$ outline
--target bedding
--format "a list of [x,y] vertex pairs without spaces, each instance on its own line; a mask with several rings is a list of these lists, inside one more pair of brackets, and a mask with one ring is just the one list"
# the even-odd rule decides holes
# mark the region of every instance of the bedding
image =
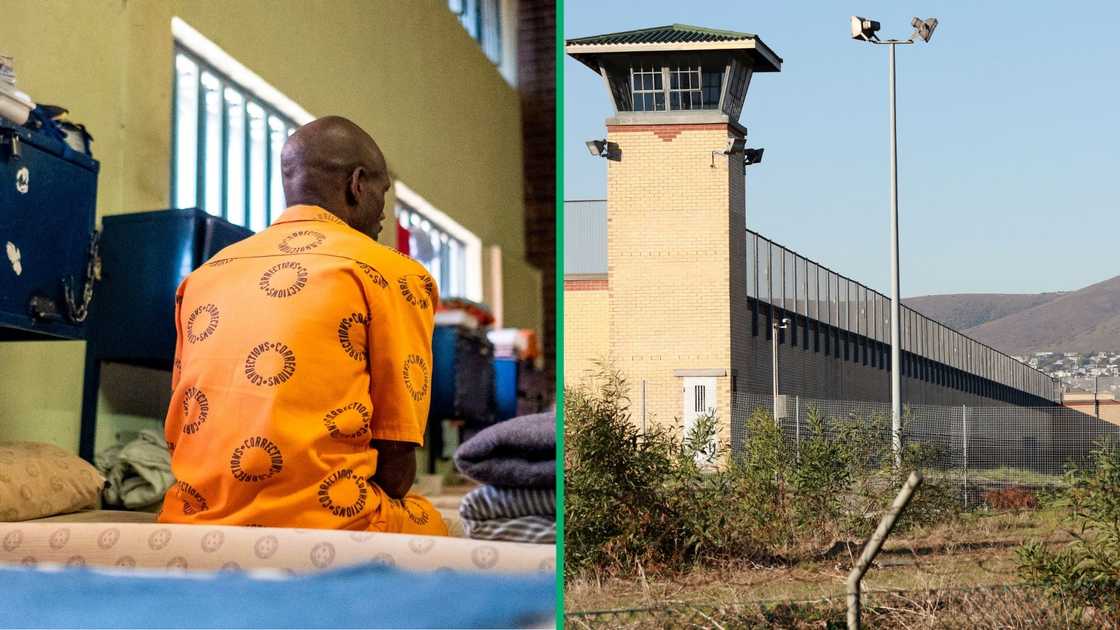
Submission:
[[556,535],[555,515],[556,511],[555,489],[507,488],[486,485],[477,488],[464,496],[459,510],[465,532],[468,537],[476,539],[536,543],[554,543]]
[[556,506],[555,489],[513,488],[505,488],[486,485],[476,488],[463,497],[459,509],[461,516],[466,519],[481,520],[497,518],[514,518],[524,516],[555,516]]
[[29,442],[0,442],[0,521],[17,521],[44,517],[98,506],[102,487],[105,481],[95,468],[80,458],[52,444]]
[[469,538],[480,540],[505,541],[538,544],[555,543],[556,535],[556,525],[554,517],[545,517],[529,515],[513,518],[495,518],[483,520],[477,520],[464,518],[463,523],[466,534]]
[[168,489],[175,481],[171,473],[170,455],[162,432],[152,429],[142,429],[137,436],[126,443],[111,446],[95,456],[96,466],[107,476],[108,484],[104,492],[105,503],[110,506],[122,506],[127,509],[143,508],[160,502]]
[[554,622],[555,578],[552,574],[510,575],[442,571],[423,573],[367,564],[292,578],[225,572],[190,576],[149,573],[118,574],[86,569],[42,570],[0,567],[0,578],[6,586],[0,590],[0,627],[37,628],[117,627],[136,628],[455,628],[537,627]]
[[518,417],[487,427],[461,445],[455,453],[454,464],[466,476],[481,483],[497,486],[515,487],[550,488],[555,486],[556,457],[555,414],[551,412]]
[[330,530],[140,523],[47,522],[0,523],[0,564],[32,566],[54,563],[71,566],[119,567],[125,569],[166,569],[192,571],[275,569],[297,574],[369,562],[410,570],[425,571],[445,569],[499,573],[534,572],[552,573],[555,569],[555,546],[416,535]]

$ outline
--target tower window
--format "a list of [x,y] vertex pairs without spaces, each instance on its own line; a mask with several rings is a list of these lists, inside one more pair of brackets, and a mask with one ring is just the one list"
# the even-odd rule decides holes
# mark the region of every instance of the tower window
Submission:
[[[705,109],[718,109],[723,88],[724,68],[704,70],[701,65],[647,66],[630,66],[630,82],[633,111],[681,111]],[[620,99],[616,99],[619,103],[629,105]]]
[[704,104],[703,99],[703,93],[701,89],[701,68],[697,67],[673,68],[669,69],[670,81],[670,108],[674,110],[683,110],[702,109]]
[[631,68],[631,84],[633,99],[634,111],[666,111],[666,106],[662,71],[661,67],[648,67],[640,66]]

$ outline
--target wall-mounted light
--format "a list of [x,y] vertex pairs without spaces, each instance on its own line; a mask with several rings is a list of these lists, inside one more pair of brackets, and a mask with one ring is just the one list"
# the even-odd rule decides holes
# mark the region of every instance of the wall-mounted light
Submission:
[[748,166],[760,163],[762,160],[764,148],[749,148],[744,151],[744,166]]
[[595,157],[607,157],[609,149],[607,140],[603,139],[604,140],[590,140],[585,142],[590,154]]
[[711,151],[711,167],[715,169],[715,163],[714,161],[715,155],[732,155],[735,153],[743,151],[745,144],[745,137],[730,137],[728,139],[726,148],[721,151]]

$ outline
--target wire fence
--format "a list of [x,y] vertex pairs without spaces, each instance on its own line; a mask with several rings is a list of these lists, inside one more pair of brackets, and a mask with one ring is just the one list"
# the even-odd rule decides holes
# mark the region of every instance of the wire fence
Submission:
[[[962,498],[966,504],[974,503],[988,490],[1017,486],[1036,488],[1064,486],[1064,474],[1071,469],[1091,466],[1093,449],[1104,443],[1120,444],[1120,426],[1064,407],[969,406],[915,405],[903,406],[902,446],[920,445],[923,451],[922,466],[943,483],[959,484]],[[827,400],[792,395],[778,396],[777,406],[772,395],[756,393],[738,393],[732,403],[731,442],[732,454],[744,454],[750,438],[748,419],[759,409],[777,418],[784,438],[798,457],[804,443],[820,432],[830,440],[859,438],[881,446],[875,451],[888,458],[892,453],[891,407],[889,403]],[[871,461],[868,465],[880,465],[887,462]]]
[[[924,590],[872,590],[863,592],[862,614],[864,623],[870,627],[913,628],[1092,628],[1108,627],[1109,621],[1095,611],[1067,609],[1045,597],[1042,592],[1024,585],[1001,585],[967,588]],[[565,613],[565,627],[586,630],[604,628],[635,630],[661,628],[823,627],[843,627],[846,611],[844,596],[839,595],[815,600],[789,601],[770,600],[715,604],[669,602],[653,606],[591,611],[573,611]]]

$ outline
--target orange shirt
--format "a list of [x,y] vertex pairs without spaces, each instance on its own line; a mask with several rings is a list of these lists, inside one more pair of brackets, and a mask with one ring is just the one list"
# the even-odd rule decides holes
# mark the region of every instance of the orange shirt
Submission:
[[172,396],[165,427],[176,484],[167,492],[160,522],[203,523],[346,529],[378,528],[388,496],[369,480],[377,468],[377,452],[369,447],[371,438],[423,445],[431,387],[431,343],[437,291],[431,276],[419,263],[357,231],[326,210],[315,206],[292,206],[269,228],[220,252],[181,283],[176,300],[177,343]]

